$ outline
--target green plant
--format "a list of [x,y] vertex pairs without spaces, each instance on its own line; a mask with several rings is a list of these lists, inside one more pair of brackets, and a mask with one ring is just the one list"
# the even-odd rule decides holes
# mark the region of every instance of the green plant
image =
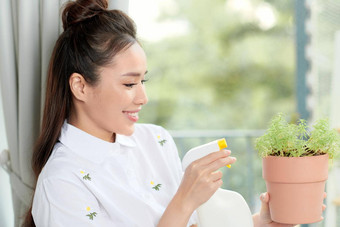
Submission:
[[311,156],[322,155],[328,153],[330,159],[333,159],[340,150],[340,134],[334,129],[330,129],[329,124],[327,119],[318,120],[313,126],[313,130],[308,130],[307,123],[304,119],[299,120],[297,124],[288,123],[285,119],[283,114],[280,113],[273,117],[269,128],[264,135],[256,139],[256,150],[258,150],[261,157],[272,156],[295,157]]

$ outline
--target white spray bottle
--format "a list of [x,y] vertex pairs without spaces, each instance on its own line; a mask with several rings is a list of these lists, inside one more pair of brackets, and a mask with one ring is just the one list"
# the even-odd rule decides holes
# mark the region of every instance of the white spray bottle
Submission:
[[[232,191],[219,188],[209,200],[200,206],[197,210],[199,221],[199,227],[253,227],[252,216],[249,208],[245,200],[239,193]],[[184,171],[192,162],[209,154],[213,152],[221,150],[227,147],[226,139],[222,139],[216,140],[206,144],[193,148],[186,153],[182,161],[182,166]],[[228,165],[227,167],[229,168],[232,166]]]

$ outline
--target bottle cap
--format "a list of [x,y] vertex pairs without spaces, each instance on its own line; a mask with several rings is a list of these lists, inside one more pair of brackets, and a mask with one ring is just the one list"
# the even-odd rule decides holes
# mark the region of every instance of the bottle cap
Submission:
[[224,138],[217,141],[217,142],[220,149],[221,150],[228,147],[226,140]]

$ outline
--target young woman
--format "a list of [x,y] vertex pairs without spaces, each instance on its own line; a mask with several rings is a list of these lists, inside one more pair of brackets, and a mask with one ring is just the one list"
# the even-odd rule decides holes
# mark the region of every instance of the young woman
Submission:
[[[26,217],[24,226],[113,226],[128,227],[137,226],[146,227],[157,226],[162,227],[166,226],[173,227],[196,226],[195,210],[203,203],[209,199],[222,184],[222,174],[218,169],[228,164],[234,163],[236,159],[230,156],[230,150],[218,151],[192,163],[183,174],[175,143],[167,131],[157,125],[137,124],[139,110],[148,102],[144,85],[147,68],[145,53],[136,38],[135,26],[132,20],[122,12],[117,10],[107,10],[108,6],[106,0],[79,0],[67,3],[62,14],[64,31],[57,41],[50,61],[45,104],[41,132],[35,147],[32,163],[37,182],[32,206]],[[254,215],[255,226],[277,226],[271,220],[267,203],[269,199],[267,194],[262,197],[263,204],[261,213]]]

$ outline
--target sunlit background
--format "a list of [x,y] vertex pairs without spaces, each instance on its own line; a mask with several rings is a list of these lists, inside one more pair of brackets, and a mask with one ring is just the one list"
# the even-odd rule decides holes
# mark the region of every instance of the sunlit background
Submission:
[[285,112],[290,114],[296,111],[294,88],[295,84],[294,23],[294,2],[282,3],[278,1],[271,4],[261,1],[234,0],[230,1],[206,0],[184,1],[167,0],[163,1],[151,0],[147,1],[130,1],[130,14],[136,21],[139,36],[148,56],[149,81],[147,85],[150,102],[146,107],[142,119],[146,122],[151,122],[162,125],[169,129],[260,129],[265,128],[269,118],[276,112]]
[[289,116],[295,116],[296,111],[295,88],[295,44],[294,1],[258,1],[236,0],[225,1],[215,0],[167,0],[163,1],[151,0],[145,1],[131,0],[129,12],[136,22],[139,36],[148,56],[148,81],[146,86],[150,101],[143,109],[141,118],[143,122],[159,124],[171,131],[175,138],[181,157],[190,148],[220,137],[226,137],[230,148],[239,161],[230,169],[224,169],[224,188],[241,192],[254,212],[259,209],[258,195],[266,189],[261,176],[261,162],[253,148],[254,138],[262,134],[272,116],[278,112],[285,112]]
[[[240,192],[245,198],[253,211],[258,211],[260,205],[258,195],[266,190],[261,171],[261,161],[254,149],[254,141],[267,127],[272,116],[279,112],[285,113],[289,121],[294,122],[299,118],[299,98],[306,99],[306,109],[310,123],[319,118],[330,116],[332,102],[331,95],[332,78],[334,66],[334,46],[335,32],[340,29],[340,1],[306,1],[305,6],[309,14],[304,26],[308,37],[304,44],[306,58],[308,62],[306,76],[307,92],[297,91],[297,48],[297,18],[301,12],[297,11],[295,1],[261,0],[150,0],[144,1],[130,0],[129,14],[136,21],[139,37],[148,57],[148,81],[146,85],[150,101],[143,109],[141,118],[143,122],[159,124],[168,129],[175,138],[181,158],[192,147],[222,137],[226,137],[230,148],[238,160],[232,169],[224,169],[224,188]],[[325,222],[321,222],[310,226],[325,226]]]

